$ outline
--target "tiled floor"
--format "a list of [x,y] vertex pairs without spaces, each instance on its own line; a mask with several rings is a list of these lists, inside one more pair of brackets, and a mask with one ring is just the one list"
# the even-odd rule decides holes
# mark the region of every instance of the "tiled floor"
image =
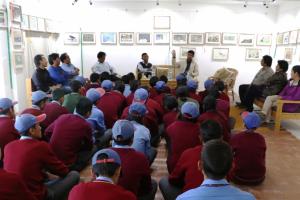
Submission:
[[[267,153],[266,158],[267,170],[266,179],[262,185],[253,187],[247,187],[237,186],[254,194],[258,200],[296,200],[300,199],[300,141],[298,140],[288,132],[284,131],[279,132],[275,132],[268,128],[261,128],[257,131],[264,135],[267,145]],[[166,164],[166,153],[164,145],[166,144],[162,141],[158,149],[158,155],[152,166],[153,172],[152,177],[158,181],[163,176],[167,175]],[[236,117],[237,121],[235,128],[237,130],[242,130],[243,126],[239,114],[242,111],[232,106],[231,112],[231,116]],[[87,182],[90,178],[90,166],[81,173],[82,180]],[[156,200],[164,200],[159,190],[156,195]]]

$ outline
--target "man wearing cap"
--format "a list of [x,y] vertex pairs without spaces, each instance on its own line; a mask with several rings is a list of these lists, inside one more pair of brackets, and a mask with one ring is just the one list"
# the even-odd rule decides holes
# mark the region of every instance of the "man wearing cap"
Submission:
[[260,134],[255,131],[261,125],[261,120],[259,116],[254,112],[243,112],[241,116],[243,120],[246,130],[238,134],[233,135],[230,142],[234,155],[234,161],[233,168],[231,172],[231,176],[232,180],[238,184],[252,185],[256,185],[261,183],[264,181],[266,172],[265,159],[266,145],[264,137]]
[[121,165],[122,163],[119,155],[114,150],[108,149],[104,149],[95,153],[92,159],[92,171],[94,179],[92,182],[86,183],[81,183],[73,188],[69,195],[68,200],[80,200],[84,199],[93,200],[97,200],[101,197],[101,200],[137,200],[136,196],[132,192],[127,191],[117,184],[121,173]]
[[[16,118],[15,127],[21,135],[20,140],[15,140],[7,145],[4,151],[5,156],[4,159],[4,169],[9,172],[14,173],[21,177],[25,184],[35,197],[37,199],[42,200],[46,198],[51,199],[59,199],[66,195],[73,186],[79,182],[79,174],[76,172],[69,172],[68,168],[57,158],[47,143],[38,140],[42,138],[40,123],[47,118],[45,114],[34,116],[30,114],[22,114]],[[64,178],[48,184],[49,188],[44,184],[48,176],[47,171],[58,176]]]
[[178,120],[169,125],[166,131],[166,138],[168,150],[167,165],[169,173],[172,172],[182,152],[187,149],[194,147],[200,144],[198,137],[199,135],[199,124],[196,122],[200,114],[199,112],[199,108],[196,103],[191,102],[187,102],[182,105],[181,110],[181,114]]
[[134,136],[134,126],[130,121],[126,120],[118,120],[114,125],[112,130],[114,143],[112,149],[118,153],[121,159],[122,175],[119,180],[118,184],[128,190],[134,193],[139,198],[154,200],[157,188],[157,184],[155,181],[151,181],[150,170],[149,163],[145,155],[137,151],[130,147],[132,145]]
[[[18,132],[14,127],[14,123],[15,116],[14,105],[18,103],[17,102],[13,102],[11,99],[7,98],[0,98],[0,144],[0,148],[3,153],[3,151],[5,146],[12,141],[20,138],[20,134]],[[3,159],[0,159],[0,163],[2,160]],[[1,162],[0,164],[1,166]]]
[[97,60],[98,58],[97,64],[96,62],[92,68],[92,72],[94,73],[103,74],[101,73],[106,72],[110,74],[108,75],[112,74],[116,74],[114,67],[113,67],[107,62],[105,62],[106,57],[106,53],[101,51],[97,54]]
[[73,113],[75,109],[75,108],[79,101],[82,96],[81,97],[80,91],[82,87],[82,83],[80,81],[76,80],[72,80],[70,84],[71,90],[73,91],[69,94],[66,94],[64,97],[64,101],[62,105],[70,112],[68,113]]
[[144,61],[139,62],[137,66],[138,72],[139,74],[144,75],[148,78],[149,77],[152,75],[152,64],[148,62],[149,58],[149,57],[147,53],[143,53],[141,56],[141,59]]
[[200,104],[201,102],[201,97],[197,94],[196,94],[198,87],[198,82],[194,80],[189,80],[187,81],[187,85],[189,92],[189,97],[195,100]]
[[187,57],[186,60],[180,61],[181,62],[176,62],[176,52],[174,49],[172,52],[172,65],[175,67],[179,68],[180,73],[184,74],[184,76],[186,76],[188,80],[192,79],[197,80],[199,74],[198,69],[199,68],[197,63],[195,62],[194,57],[195,52],[193,50],[189,50],[187,53]]
[[157,92],[157,96],[156,96],[152,99],[155,100],[163,109],[163,99],[165,95],[165,91],[166,83],[163,81],[158,81],[155,86],[154,88],[155,88]]

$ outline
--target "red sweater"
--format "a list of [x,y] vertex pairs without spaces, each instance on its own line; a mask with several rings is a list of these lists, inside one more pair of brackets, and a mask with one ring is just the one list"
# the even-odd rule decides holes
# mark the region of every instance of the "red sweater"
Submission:
[[[0,170],[0,196],[2,200],[20,200],[18,199],[27,200],[36,200],[36,199],[30,191],[29,191],[24,183],[20,177],[15,174],[6,172],[5,170],[1,169]],[[17,193],[16,191],[17,188]]]
[[169,177],[169,181],[171,184],[178,185],[183,185],[183,192],[198,187],[203,182],[204,178],[201,169],[198,169],[198,161],[202,159],[201,158],[202,145],[200,145],[193,148],[188,149],[183,152],[174,169],[170,175]]
[[66,114],[61,116],[48,127],[45,132],[46,136],[50,138],[50,145],[57,157],[61,160],[68,166],[74,164],[77,158],[77,154],[81,151],[87,150],[91,150],[93,146],[92,135],[92,129],[90,125],[86,120],[79,116],[74,114]]
[[167,129],[167,127],[177,120],[179,113],[176,111],[171,111],[169,112],[165,114],[164,113],[163,120],[164,128]]
[[232,172],[233,176],[242,179],[251,181],[255,181],[261,179],[265,176],[266,169],[265,164],[265,159],[266,145],[264,137],[260,134],[255,132],[249,132],[245,131],[234,135],[231,139],[230,143],[232,147],[234,155],[233,170]]
[[21,140],[17,140],[12,142],[7,145],[4,151],[5,155],[4,162],[4,169],[9,172],[17,174],[24,182],[36,198],[41,200],[45,198],[47,191],[46,187],[44,183],[46,176],[45,171],[48,171],[53,174],[63,177],[68,174],[68,168],[60,161],[57,158],[47,143],[33,139],[25,139]]
[[149,163],[145,155],[139,152],[138,152],[131,148],[111,148],[114,150],[118,153],[121,159],[122,174],[120,178],[119,179],[118,185],[119,185],[128,190],[132,192],[138,196],[148,194],[152,189],[152,188]]
[[167,167],[170,174],[173,170],[177,162],[181,155],[186,149],[194,147],[200,144],[199,137],[199,124],[197,123],[187,122],[179,120],[177,120],[168,127],[166,131],[166,138],[169,144],[169,147],[167,161]]
[[149,98],[153,98],[152,99],[156,97],[158,94],[155,88],[151,87],[149,90]]
[[134,93],[131,92],[129,96],[126,97],[126,102],[128,106],[131,105],[134,98]]
[[93,181],[95,182],[85,183],[79,183],[81,184],[74,186],[69,195],[68,200],[100,200],[98,199],[105,200],[137,200],[136,196],[132,193],[128,191],[117,185],[111,184],[112,183]]
[[230,102],[229,96],[225,93],[224,92],[220,92],[219,99],[226,100],[224,101]]
[[199,100],[200,104],[202,104],[204,99],[208,94],[208,91],[206,90],[202,91],[201,90],[198,94],[199,98],[200,96]]
[[43,110],[44,112],[47,116],[44,122],[42,123],[46,126],[44,127],[47,127],[53,122],[60,116],[64,114],[68,114],[69,113],[67,109],[64,107],[55,102],[51,102],[46,104],[44,109]]
[[163,99],[165,95],[165,93],[160,93],[162,94],[159,94],[152,99],[157,102],[160,106],[162,109],[163,107]]
[[200,103],[202,103],[202,97],[201,97],[197,94],[194,92],[190,91],[189,93],[189,97],[199,102]]
[[146,103],[147,110],[149,108],[150,110],[150,108],[154,110],[159,123],[163,121],[162,120],[164,113],[163,107],[161,107],[159,103],[158,103],[152,99],[148,99]]

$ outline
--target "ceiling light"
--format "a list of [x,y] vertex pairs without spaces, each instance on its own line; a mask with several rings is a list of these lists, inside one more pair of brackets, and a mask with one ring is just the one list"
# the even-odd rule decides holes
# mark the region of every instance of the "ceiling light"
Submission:
[[159,0],[156,1],[156,6],[159,6]]

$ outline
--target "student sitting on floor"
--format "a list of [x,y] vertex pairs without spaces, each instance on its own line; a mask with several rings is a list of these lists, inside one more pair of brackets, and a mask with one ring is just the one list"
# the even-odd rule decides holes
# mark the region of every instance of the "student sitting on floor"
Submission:
[[95,153],[92,159],[92,171],[94,180],[88,183],[82,183],[74,187],[71,191],[69,195],[68,200],[81,200],[85,199],[92,200],[97,200],[101,197],[101,200],[137,200],[136,196],[132,193],[124,189],[120,186],[116,185],[118,181],[121,174],[121,160],[118,154],[114,151],[110,149],[104,149]]
[[199,105],[198,101],[194,100],[194,99],[189,97],[189,91],[187,86],[181,86],[176,89],[176,95],[178,103],[178,105],[179,109],[180,109],[182,105],[186,102],[194,102],[198,107],[199,109]]
[[112,91],[112,95],[113,93],[116,97],[117,103],[116,101],[117,105],[121,105],[120,106],[118,114],[119,118],[121,115],[123,110],[127,105],[126,101],[126,97],[123,94],[125,89],[125,85],[123,84],[121,80],[118,80],[114,82],[114,87]]
[[198,187],[202,183],[204,178],[202,172],[202,168],[199,168],[198,165],[199,160],[201,160],[201,152],[204,144],[209,141],[215,139],[222,139],[222,129],[218,123],[212,120],[208,120],[201,124],[199,138],[202,144],[197,146],[193,148],[188,149],[183,152],[174,169],[169,176],[169,178],[165,177],[160,180],[159,184],[160,190],[161,190],[165,200],[175,200],[178,195],[188,190]]
[[189,97],[195,100],[200,104],[201,102],[201,97],[196,93],[198,88],[198,82],[197,82],[194,80],[189,80],[188,82],[187,80],[187,85],[189,92]]
[[75,109],[75,108],[79,101],[82,96],[81,97],[80,91],[82,87],[82,83],[80,81],[76,80],[72,80],[70,83],[70,85],[72,92],[69,94],[65,95],[64,99],[63,106],[66,107],[69,112],[69,113],[73,113]]
[[46,93],[42,91],[38,90],[39,91],[32,92],[32,106],[31,108],[27,108],[24,110],[23,110],[21,114],[31,114],[35,116],[37,116],[43,114],[44,114],[43,110],[45,106],[48,99],[48,97]]
[[95,150],[93,148],[93,144],[92,129],[90,125],[86,120],[90,115],[92,110],[92,102],[85,97],[81,97],[76,107],[74,114],[66,114],[61,116],[48,127],[45,132],[46,136],[50,139],[50,145],[54,152],[60,160],[64,162],[69,168],[73,170],[80,171],[86,166],[89,160],[92,156]]
[[[69,172],[68,168],[57,158],[47,143],[38,140],[42,138],[40,124],[46,117],[45,113],[44,115],[34,116],[30,114],[22,114],[16,118],[15,127],[21,135],[20,140],[13,141],[7,145],[4,151],[5,156],[4,159],[4,169],[9,172],[17,174],[24,182],[35,198],[39,200],[48,199],[59,199],[64,198],[75,184],[79,183],[79,174],[76,172]],[[44,184],[48,178],[47,171],[51,173],[64,178]]]
[[178,108],[178,103],[176,98],[172,95],[169,94],[165,96],[163,101],[164,107],[164,108],[166,111],[163,118],[164,129],[166,130],[167,129],[169,125],[176,121],[179,115]]
[[217,81],[214,83],[214,87],[218,90],[219,94],[218,98],[224,100],[228,102],[230,102],[229,96],[224,92],[225,88],[224,82],[222,81]]
[[163,106],[163,99],[165,95],[165,89],[166,83],[163,81],[158,81],[154,87],[156,89],[157,95],[152,99],[155,100],[162,108]]
[[168,83],[168,79],[167,76],[163,75],[161,76],[160,76],[159,80],[165,82],[166,86],[165,84],[164,92],[167,93],[171,93],[171,89],[170,88],[167,84]]
[[158,83],[159,79],[157,76],[152,76],[149,81],[150,88],[149,91],[149,98],[153,98],[152,99],[158,95],[156,89],[154,88],[156,84],[157,81]]
[[172,95],[176,96],[176,92],[178,88],[182,86],[186,86],[187,82],[187,80],[186,76],[182,74],[178,74],[176,77],[176,88],[172,89],[171,92]]
[[231,148],[228,144],[220,140],[211,140],[205,144],[201,154],[201,159],[198,163],[199,168],[202,168],[205,180],[203,182],[199,187],[190,190],[182,194],[175,199],[177,200],[234,200],[255,200],[255,197],[251,194],[240,190],[230,185],[226,180],[226,176],[231,169],[233,157]]
[[130,89],[131,93],[126,97],[126,103],[127,105],[131,105],[132,102],[134,98],[134,94],[137,89],[139,88],[140,84],[138,80],[132,80],[130,83]]
[[137,151],[130,147],[132,145],[134,136],[134,127],[130,121],[126,120],[118,120],[114,125],[113,129],[112,129],[114,144],[112,149],[118,153],[121,159],[122,175],[119,180],[118,184],[137,195],[138,199],[145,199],[154,200],[157,188],[157,184],[155,181],[151,181],[150,170],[149,163],[145,155]]
[[121,77],[123,84],[124,82],[125,88],[123,94],[125,97],[128,97],[130,94],[131,93],[130,88],[130,80],[128,75],[124,75],[123,77],[122,75],[122,79]]
[[254,131],[261,125],[261,120],[259,116],[254,112],[243,112],[242,115],[243,120],[246,130],[238,134],[234,134],[231,139],[230,143],[232,147],[234,159],[233,164],[233,168],[231,172],[231,178],[235,183],[239,184],[254,185],[262,183],[264,181],[266,172],[265,159],[266,145],[264,137],[260,134]]
[[[0,143],[0,147],[1,151],[3,151],[5,146],[12,141],[20,138],[20,135],[14,126],[15,120],[14,122],[15,116],[14,105],[18,103],[17,102],[13,102],[11,99],[7,98],[0,98]],[[0,160],[0,162],[2,161],[2,157]],[[1,163],[0,164],[1,167]]]
[[91,88],[97,88],[101,87],[100,82],[100,75],[97,73],[92,73],[90,76],[90,83],[85,86],[86,91],[87,91]]
[[166,128],[166,139],[168,150],[167,164],[168,172],[171,173],[175,166],[183,151],[189,148],[195,147],[200,144],[199,139],[199,125],[197,121],[200,114],[198,106],[192,102],[187,102],[183,104],[181,110],[181,114],[178,120],[177,120]]
[[200,106],[203,102],[204,98],[208,95],[209,91],[214,85],[214,80],[212,79],[208,79],[204,82],[204,86],[205,90],[199,92],[198,95],[200,96],[199,101],[200,99]]
[[157,150],[152,147],[151,146],[151,135],[149,129],[144,126],[143,123],[143,118],[145,117],[147,110],[144,104],[138,103],[134,103],[130,105],[129,110],[129,114],[127,118],[130,122],[131,121],[135,129],[134,133],[134,137],[132,146],[135,150],[140,152],[144,154],[148,159],[150,163],[150,165],[152,164],[156,156],[157,152]]

